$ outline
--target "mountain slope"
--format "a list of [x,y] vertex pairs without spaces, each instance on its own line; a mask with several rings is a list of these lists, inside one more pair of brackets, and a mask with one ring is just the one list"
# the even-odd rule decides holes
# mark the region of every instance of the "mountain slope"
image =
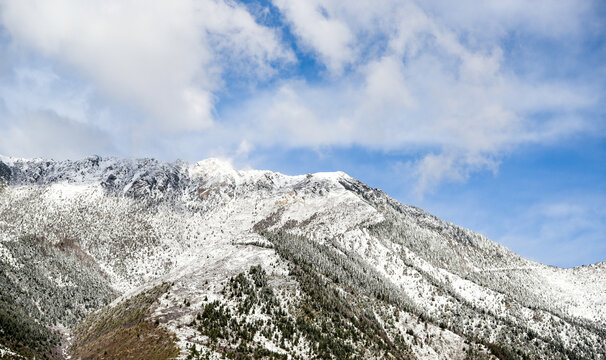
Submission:
[[[0,338],[0,345],[22,355],[87,357],[111,337],[136,348],[134,336],[162,339],[167,345],[157,354],[171,354],[171,340],[182,358],[315,358],[398,358],[402,359],[527,358],[606,358],[606,267],[604,263],[572,269],[550,267],[522,258],[480,235],[441,220],[417,208],[404,205],[341,172],[288,176],[268,171],[237,171],[224,162],[211,158],[192,165],[182,162],[166,163],[151,159],[124,160],[93,157],[78,161],[55,161],[0,158],[0,296],[31,322],[49,330],[48,338],[62,336],[61,346],[58,340],[48,340],[44,346],[15,347],[15,336]],[[120,357],[141,358],[143,352],[134,351]],[[94,326],[101,319],[112,327]]]

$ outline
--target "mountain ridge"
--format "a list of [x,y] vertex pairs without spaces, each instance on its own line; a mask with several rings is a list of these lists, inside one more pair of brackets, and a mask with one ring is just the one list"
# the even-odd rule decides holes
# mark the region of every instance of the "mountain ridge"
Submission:
[[[4,281],[3,295],[16,288],[36,293],[17,280],[29,263],[13,255],[45,250],[51,264],[58,261],[56,276],[66,276],[59,265],[84,266],[77,259],[77,246],[98,265],[99,272],[86,266],[92,278],[108,277],[106,307],[90,306],[86,296],[73,298],[86,309],[75,323],[69,315],[56,315],[54,321],[67,328],[63,333],[63,354],[84,354],[104,339],[125,335],[122,324],[93,340],[74,327],[102,314],[164,282],[170,284],[166,293],[154,299],[137,326],[163,338],[174,333],[180,357],[205,355],[216,358],[258,353],[261,358],[326,356],[339,358],[339,354],[381,358],[387,353],[397,358],[484,358],[499,357],[604,358],[606,350],[601,340],[606,332],[604,263],[567,269],[548,266],[525,259],[481,235],[442,220],[418,208],[404,204],[342,172],[290,176],[265,170],[237,170],[221,160],[207,159],[192,165],[182,161],[164,162],[152,159],[125,160],[95,156],[75,161],[30,160],[0,157],[0,175],[7,183],[0,195],[0,265],[14,277]],[[218,337],[216,325],[200,315],[206,313],[233,318],[237,324],[223,325]],[[340,317],[313,295],[321,292],[348,316]],[[55,292],[58,282],[37,273],[29,276]],[[242,326],[257,328],[251,338],[243,335]],[[82,285],[66,286],[76,295],[84,291]],[[349,335],[336,336],[337,322]],[[376,339],[366,328],[385,334]],[[22,311],[35,316],[35,305]],[[413,317],[426,327],[413,326]],[[303,308],[321,320],[312,320]],[[69,336],[81,337],[70,343]],[[326,284],[319,289],[313,282]]]

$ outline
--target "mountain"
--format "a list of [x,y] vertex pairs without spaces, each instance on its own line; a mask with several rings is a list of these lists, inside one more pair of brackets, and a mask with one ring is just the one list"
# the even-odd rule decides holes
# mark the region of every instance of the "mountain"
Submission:
[[76,161],[59,161],[0,157],[0,358],[75,359],[252,359],[606,359],[606,263],[567,269],[547,266],[521,257],[481,235],[442,220],[418,208],[402,204],[342,172],[289,176],[269,171],[235,169],[227,162],[211,158],[194,164],[147,159],[133,160],[93,157]]

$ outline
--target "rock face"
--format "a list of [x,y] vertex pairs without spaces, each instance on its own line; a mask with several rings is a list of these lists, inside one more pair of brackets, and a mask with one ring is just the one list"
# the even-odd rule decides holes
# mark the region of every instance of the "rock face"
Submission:
[[192,165],[184,162],[167,163],[151,159],[127,160],[93,157],[78,161],[26,160],[0,157],[0,248],[0,357],[53,358],[276,358],[519,359],[606,359],[606,267],[604,263],[570,269],[551,267],[522,258],[482,236],[439,219],[415,207],[405,205],[341,172],[289,176],[269,171],[238,171],[226,162],[211,158]]

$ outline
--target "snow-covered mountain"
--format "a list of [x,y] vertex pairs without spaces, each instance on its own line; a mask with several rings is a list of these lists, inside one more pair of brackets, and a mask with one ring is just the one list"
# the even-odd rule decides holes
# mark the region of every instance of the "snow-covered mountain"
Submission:
[[478,234],[439,219],[415,207],[407,206],[341,172],[288,176],[270,171],[236,170],[227,162],[212,158],[193,164],[182,162],[167,163],[151,159],[132,160],[92,157],[77,161],[30,160],[0,157],[0,358],[147,358],[256,358],[305,359],[309,358],[484,359],[606,359],[606,263],[561,270],[525,259]]

